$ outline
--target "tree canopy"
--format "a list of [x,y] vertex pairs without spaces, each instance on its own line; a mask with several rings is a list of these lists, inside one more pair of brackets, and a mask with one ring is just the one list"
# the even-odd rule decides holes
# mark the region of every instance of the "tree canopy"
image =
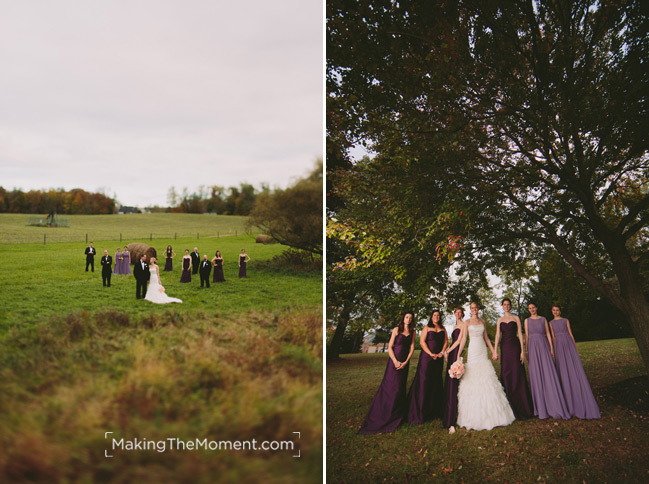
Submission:
[[[376,154],[373,158],[329,173],[334,178],[332,189],[345,202],[330,216],[328,234],[353,246],[356,256],[341,262],[343,268],[378,265],[389,269],[397,282],[406,276],[405,263],[394,255],[413,244],[428,259],[423,263],[411,258],[410,270],[423,274],[428,266],[446,258],[457,262],[454,271],[473,280],[488,268],[503,269],[512,261],[534,258],[550,246],[597,292],[626,315],[632,327],[645,362],[649,365],[649,304],[647,300],[649,195],[649,160],[647,152],[649,46],[647,2],[639,1],[453,1],[421,2],[361,1],[351,9],[348,2],[334,0],[327,3],[327,122],[328,150],[344,158],[352,146],[363,145]],[[364,187],[376,187],[372,194],[356,195]],[[431,287],[431,279],[425,276],[419,287]]]

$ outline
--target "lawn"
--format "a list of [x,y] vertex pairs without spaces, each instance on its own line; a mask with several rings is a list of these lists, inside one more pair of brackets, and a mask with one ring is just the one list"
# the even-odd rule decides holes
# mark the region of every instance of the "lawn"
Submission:
[[[416,482],[468,483],[481,482],[505,483],[552,482],[572,483],[621,482],[649,482],[649,458],[645,450],[649,442],[649,384],[635,341],[631,339],[578,343],[578,349],[603,417],[598,420],[538,420],[516,421],[512,425],[488,431],[468,431],[461,429],[451,436],[438,419],[420,426],[404,425],[392,434],[370,435],[357,435],[358,430],[383,376],[388,354],[344,355],[339,361],[327,363],[327,482],[337,483]],[[410,365],[409,384],[414,377],[418,354],[417,350]]]
[[[111,288],[103,288],[98,256],[94,273],[85,271],[85,237],[77,242],[0,244],[0,415],[0,482],[76,483],[187,482],[309,483],[322,481],[322,271],[315,265],[295,268],[278,258],[286,249],[279,245],[255,244],[253,234],[224,237],[156,238],[151,242],[159,253],[170,243],[180,258],[183,249],[196,247],[211,258],[218,248],[223,253],[226,282],[202,289],[196,275],[189,284],[180,284],[180,259],[174,259],[174,271],[160,273],[168,294],[183,299],[183,304],[159,305],[136,299],[134,277],[113,275]],[[273,451],[249,450],[125,450],[113,447],[105,432],[118,439],[162,442],[168,439],[220,441],[276,444],[282,441],[293,448]],[[211,217],[173,214],[168,218],[194,232],[201,230],[198,223]],[[247,279],[238,279],[237,255],[242,247],[250,254]],[[94,239],[99,254],[123,245],[117,237],[107,240]],[[148,214],[131,218],[133,226],[119,229],[140,230]],[[98,216],[77,229],[90,231]]]

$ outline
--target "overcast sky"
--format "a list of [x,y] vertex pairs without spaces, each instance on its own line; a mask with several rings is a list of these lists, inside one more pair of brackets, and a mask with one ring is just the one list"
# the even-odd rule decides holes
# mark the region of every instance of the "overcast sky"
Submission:
[[240,182],[284,187],[296,178],[307,174],[322,155],[323,87],[322,2],[315,0],[291,0],[230,2],[211,0],[116,0],[106,1],[58,0],[52,3],[34,0],[3,1],[0,24],[0,185],[7,189],[82,188],[89,191],[101,190],[125,205],[166,205],[169,187],[197,189],[199,185],[238,186]]

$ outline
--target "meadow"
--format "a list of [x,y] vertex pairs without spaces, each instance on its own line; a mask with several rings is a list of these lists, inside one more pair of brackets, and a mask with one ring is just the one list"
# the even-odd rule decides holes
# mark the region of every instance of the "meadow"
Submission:
[[[157,213],[141,214],[103,215],[60,215],[68,219],[69,227],[52,228],[26,225],[33,215],[1,213],[0,218],[0,243],[44,243],[59,242],[86,242],[86,234],[89,241],[120,241],[124,244],[134,241],[144,242],[158,239],[191,238],[203,237],[210,238],[232,235],[241,235],[251,230],[244,225],[248,217],[204,214]],[[47,215],[45,214],[40,217],[46,219]]]
[[[613,340],[577,343],[578,350],[601,411],[602,418],[598,420],[538,420],[515,421],[511,426],[495,428],[491,431],[469,431],[459,428],[455,434],[449,434],[438,419],[419,426],[405,424],[392,434],[362,435],[356,434],[382,379],[388,354],[365,354],[343,355],[340,360],[327,363],[327,482],[342,483],[404,482],[411,483],[437,482],[444,483],[618,483],[649,482],[649,458],[645,450],[649,442],[649,387],[646,373],[634,339]],[[414,377],[419,351],[412,356],[408,386]],[[495,362],[496,370],[500,375],[499,364]]]
[[[111,255],[126,242],[146,242],[161,252],[171,243],[177,255],[172,272],[160,272],[167,294],[183,299],[183,304],[157,305],[136,298],[134,277],[113,275],[111,288],[103,287],[98,255],[94,272],[85,272],[85,235],[77,242],[0,244],[0,409],[0,482],[84,483],[165,482],[209,483],[214,482],[321,482],[322,476],[322,275],[318,262],[302,267],[289,264],[291,258],[280,245],[254,244],[254,232],[223,237],[173,237],[119,241],[119,231],[135,233],[146,228],[151,216],[164,215],[164,231],[182,227],[190,233],[202,231],[203,222],[216,216],[173,214],[146,214],[118,216],[98,216],[85,226],[81,215],[73,223],[80,235],[107,225],[101,218],[114,217],[120,225],[93,238],[99,255],[106,247]],[[219,450],[171,451],[111,449],[105,431],[117,438],[159,441],[170,438],[216,441],[291,441],[292,451]],[[226,282],[201,289],[197,274],[189,284],[180,284],[180,258],[184,249],[196,247],[211,259],[218,248],[223,253]],[[250,254],[247,279],[238,279],[237,255],[242,247]],[[0,217],[0,239],[25,229],[11,223],[11,217]],[[27,227],[47,231],[69,230]]]

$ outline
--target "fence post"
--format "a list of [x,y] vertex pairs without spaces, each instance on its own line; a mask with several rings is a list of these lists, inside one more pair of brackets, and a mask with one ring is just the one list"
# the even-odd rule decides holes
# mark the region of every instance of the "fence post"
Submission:
[[86,232],[86,245],[88,242],[88,235]]
[[122,233],[120,233],[120,244],[122,241]]
[[152,241],[152,233],[150,233],[150,241]]
[[237,236],[237,231],[235,228],[235,236]]
[[46,234],[44,234],[44,246],[46,243]]
[[217,238],[220,238],[220,232],[217,231]]
[[197,239],[199,239],[199,233],[197,233]]
[[174,240],[178,239],[177,238],[177,233],[175,233],[174,236]]

